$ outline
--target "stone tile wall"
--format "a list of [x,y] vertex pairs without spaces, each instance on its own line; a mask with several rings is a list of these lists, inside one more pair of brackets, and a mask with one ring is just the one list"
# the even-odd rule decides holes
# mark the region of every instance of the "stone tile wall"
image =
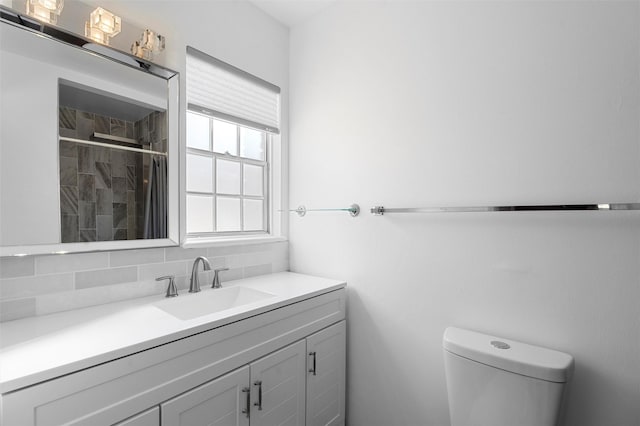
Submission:
[[[74,254],[0,258],[0,322],[21,318],[52,313],[156,294],[162,295],[166,289],[166,282],[156,282],[155,278],[166,275],[175,275],[180,292],[186,291],[194,259],[198,256],[208,257],[213,269],[227,266],[231,270],[221,273],[222,282],[288,270],[288,242],[271,243],[221,247],[185,249],[177,247]],[[212,272],[201,272],[201,285],[212,282]]]

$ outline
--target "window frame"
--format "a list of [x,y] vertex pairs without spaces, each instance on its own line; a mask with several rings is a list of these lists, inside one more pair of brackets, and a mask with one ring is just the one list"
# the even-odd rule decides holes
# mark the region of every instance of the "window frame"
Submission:
[[[273,184],[272,172],[274,135],[261,129],[257,129],[240,122],[231,119],[221,118],[205,110],[190,108],[186,110],[185,122],[188,122],[188,114],[194,114],[208,118],[208,150],[187,146],[187,138],[185,137],[185,186],[185,228],[185,244],[230,239],[242,240],[252,237],[263,239],[273,236],[272,192]],[[188,232],[187,195],[211,196],[212,210],[213,214],[211,218],[214,231]],[[187,159],[189,155],[196,155],[208,158],[212,161],[212,192],[192,191],[188,190],[186,181],[187,173]],[[239,199],[240,230],[234,231],[217,231],[217,201],[219,197]],[[237,162],[240,166],[240,190],[238,194],[217,193],[217,176],[218,160]],[[214,152],[214,124],[215,120],[232,124],[236,127],[236,143],[237,155]],[[257,160],[241,156],[241,128],[246,128],[260,132],[264,142],[265,151],[264,160]],[[262,196],[244,195],[244,164],[263,167]],[[263,230],[244,230],[244,200],[263,200],[262,212]],[[185,126],[185,132],[188,132],[188,126]]]

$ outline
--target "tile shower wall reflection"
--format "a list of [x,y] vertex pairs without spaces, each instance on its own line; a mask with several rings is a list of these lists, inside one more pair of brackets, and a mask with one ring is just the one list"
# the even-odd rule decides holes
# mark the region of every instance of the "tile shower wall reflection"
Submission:
[[[60,140],[59,152],[60,170],[60,203],[62,242],[81,242],[142,239],[143,233],[146,184],[149,169],[150,155],[114,148],[100,147]],[[166,122],[164,113],[154,112],[136,122],[127,121],[61,106],[59,110],[59,136],[85,140],[109,141],[94,138],[94,132],[129,139],[136,142],[140,148],[166,152]]]

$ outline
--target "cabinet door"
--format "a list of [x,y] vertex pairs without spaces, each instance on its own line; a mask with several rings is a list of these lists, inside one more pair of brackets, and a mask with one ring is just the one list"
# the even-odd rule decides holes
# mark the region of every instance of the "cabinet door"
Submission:
[[175,426],[198,426],[202,425],[231,426],[249,426],[249,419],[246,410],[248,399],[249,367],[245,366],[217,379],[211,381],[165,403],[161,404],[161,424]]
[[252,401],[251,414],[251,426],[304,426],[305,420],[305,340],[303,340],[288,346],[251,364],[251,397]]
[[159,407],[155,407],[151,409],[143,412],[128,419],[118,423],[114,426],[160,426],[160,411]]
[[345,425],[345,376],[346,354],[346,324],[344,320],[336,324],[307,337],[307,365],[306,426]]

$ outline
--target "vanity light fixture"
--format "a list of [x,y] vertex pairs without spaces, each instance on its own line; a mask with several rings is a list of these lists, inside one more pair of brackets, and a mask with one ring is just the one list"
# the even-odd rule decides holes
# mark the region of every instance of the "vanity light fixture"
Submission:
[[57,20],[64,6],[64,0],[26,0],[26,11],[28,15],[50,24],[57,24]]
[[90,15],[89,20],[85,24],[85,36],[101,44],[109,45],[110,38],[114,37],[121,32],[121,18],[106,10],[101,7],[97,7]]
[[164,50],[165,46],[165,37],[160,35],[153,31],[148,29],[145,29],[139,41],[136,41],[132,44],[131,49],[132,54],[140,58],[147,60],[153,60],[153,54]]

